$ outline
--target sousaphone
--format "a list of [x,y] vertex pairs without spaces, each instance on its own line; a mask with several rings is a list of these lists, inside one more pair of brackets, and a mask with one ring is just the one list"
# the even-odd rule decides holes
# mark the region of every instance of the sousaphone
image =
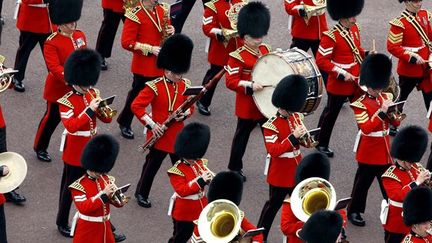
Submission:
[[27,172],[27,165],[25,160],[20,154],[13,152],[5,152],[0,154],[0,166],[6,165],[10,171],[6,176],[0,177],[0,193],[6,193],[16,189],[24,180],[26,176]]

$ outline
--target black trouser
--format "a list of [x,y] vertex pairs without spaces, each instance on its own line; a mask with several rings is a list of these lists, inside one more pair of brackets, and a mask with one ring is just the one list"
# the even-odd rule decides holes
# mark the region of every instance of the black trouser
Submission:
[[278,187],[269,185],[269,200],[265,204],[262,210],[257,226],[258,228],[263,227],[265,228],[264,234],[264,240],[267,240],[268,235],[274,219],[277,213],[281,207],[286,196],[291,194],[294,188],[290,188]]
[[327,98],[327,103],[321,115],[318,123],[318,127],[322,127],[318,136],[319,146],[328,147],[333,128],[336,121],[339,113],[343,105],[348,97],[351,101],[353,98],[353,96],[335,95],[331,94],[327,92],[328,97]]
[[431,145],[431,152],[428,158],[427,164],[426,168],[430,171],[432,171],[432,143]]
[[145,77],[138,74],[133,74],[133,81],[131,90],[128,93],[126,100],[125,105],[123,109],[119,115],[117,119],[117,122],[121,125],[125,127],[130,127],[134,116],[133,112],[131,110],[131,105],[134,100],[138,95],[141,90],[144,89],[146,81],[150,81],[155,79],[158,77]]
[[250,134],[257,124],[261,126],[260,127],[262,132],[262,125],[268,120],[264,118],[257,120],[250,119],[246,119],[238,118],[237,125],[232,144],[230,158],[228,166],[228,169],[236,171],[242,170],[243,166],[243,162],[242,159],[246,150],[247,145],[250,135]]
[[[204,86],[217,74],[223,69],[223,66],[220,66],[212,64],[211,63],[210,68],[206,73],[202,82],[203,87]],[[211,103],[216,87],[216,84],[214,87],[208,90],[207,91],[201,98],[200,101],[205,107],[209,107]]]
[[405,234],[392,233],[385,230],[385,243],[401,243],[405,236]]
[[33,147],[35,151],[46,151],[48,147],[51,137],[55,130],[58,125],[61,121],[59,109],[59,104],[47,101],[47,108],[39,124],[34,143],[34,147]]
[[22,31],[20,31],[19,43],[19,47],[16,54],[14,69],[19,71],[13,75],[18,81],[22,81],[24,79],[26,67],[28,62],[29,57],[36,44],[39,43],[42,52],[43,54],[43,49],[44,43],[47,38],[50,34],[44,34]]
[[4,210],[4,204],[3,204],[1,205],[0,206],[0,242],[3,243],[7,243],[6,225],[6,220]]
[[390,165],[372,165],[368,164],[358,163],[358,168],[355,176],[354,183],[351,196],[352,198],[350,205],[348,207],[348,214],[355,213],[364,213],[365,211],[368,191],[370,187],[373,182],[374,178],[377,178],[382,195],[384,199],[387,199],[387,195],[384,188],[381,178],[382,174],[388,169]]
[[68,188],[69,184],[70,185],[86,173],[86,171],[84,168],[75,166],[69,165],[65,163],[64,166],[61,183],[60,190],[59,202],[59,206],[56,223],[59,226],[64,226],[64,227],[68,226],[69,218],[69,214],[72,202],[72,197],[71,193]]
[[[403,76],[399,76],[400,96],[399,100],[402,101],[407,100],[408,97],[414,88],[421,82],[422,82],[423,78],[416,78]],[[427,111],[429,108],[429,106],[432,99],[432,92],[426,93],[422,91],[422,94],[424,102]]]
[[[171,20],[173,26],[174,26],[176,34],[177,33],[181,33],[185,22],[193,7],[196,1],[197,0],[183,0],[182,5],[181,11],[176,17]],[[202,0],[203,5],[203,7],[205,3],[211,1],[209,0]]]
[[119,24],[121,19],[124,23],[125,17],[123,13],[114,12],[110,9],[103,9],[104,18],[101,25],[98,36],[96,46],[96,50],[103,58],[107,58],[111,57],[111,53],[114,41]]
[[187,243],[188,241],[191,237],[192,236],[195,225],[193,222],[185,221],[178,221],[174,219],[173,220],[173,226],[174,230],[173,235],[169,240],[168,243]]
[[152,147],[146,157],[146,161],[142,169],[142,173],[139,181],[137,185],[136,194],[139,194],[145,198],[148,198],[152,185],[154,178],[158,171],[164,159],[169,154],[171,161],[173,165],[179,160],[179,157],[174,154],[159,150]]

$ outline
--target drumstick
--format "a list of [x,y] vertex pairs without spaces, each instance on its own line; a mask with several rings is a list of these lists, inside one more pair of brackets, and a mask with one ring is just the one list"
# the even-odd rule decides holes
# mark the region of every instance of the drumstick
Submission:
[[277,87],[274,85],[269,84],[267,85],[262,85],[263,88],[268,87]]

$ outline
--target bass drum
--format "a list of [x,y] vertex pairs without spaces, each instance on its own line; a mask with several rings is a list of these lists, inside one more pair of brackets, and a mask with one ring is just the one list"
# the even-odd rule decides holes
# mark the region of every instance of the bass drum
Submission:
[[253,93],[253,98],[258,108],[265,117],[269,118],[275,115],[278,109],[272,105],[271,98],[277,84],[286,76],[292,74],[296,74],[304,76],[306,78],[308,85],[308,95],[305,104],[300,112],[306,114],[310,113],[317,109],[321,99],[323,90],[323,81],[322,76],[312,56],[302,50],[295,48],[284,51],[274,51],[259,58],[254,67],[252,73],[252,79],[253,81],[262,85],[265,89]]

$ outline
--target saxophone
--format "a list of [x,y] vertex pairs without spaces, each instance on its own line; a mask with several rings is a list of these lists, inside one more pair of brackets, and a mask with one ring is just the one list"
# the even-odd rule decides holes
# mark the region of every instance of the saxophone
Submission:
[[168,26],[169,28],[170,14],[170,4],[166,3],[159,3],[162,8],[163,8],[164,12],[161,28],[162,37],[161,38],[161,45],[167,40],[170,35],[167,31]]

